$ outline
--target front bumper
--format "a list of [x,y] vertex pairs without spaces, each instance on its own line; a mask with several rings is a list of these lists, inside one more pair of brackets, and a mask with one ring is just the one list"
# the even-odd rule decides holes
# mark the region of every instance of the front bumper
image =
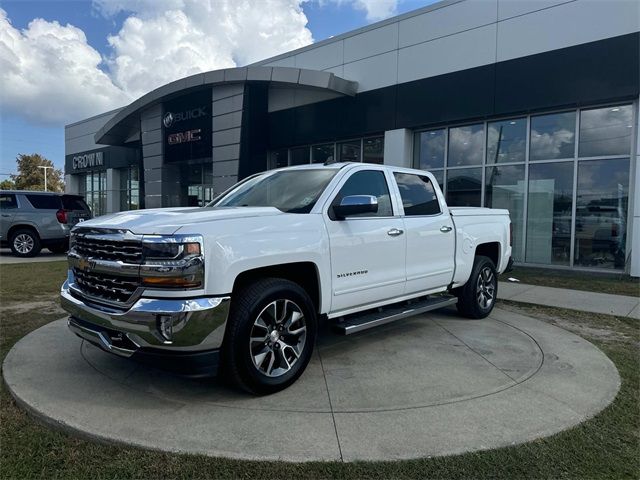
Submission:
[[[200,373],[200,364],[205,359],[217,363],[218,353],[223,341],[230,301],[229,296],[182,299],[159,299],[139,298],[128,310],[124,311],[87,303],[71,293],[67,282],[61,287],[61,305],[70,315],[68,324],[70,329],[79,336],[108,352],[119,356],[139,359],[148,363],[182,373],[198,376],[215,372],[215,368],[210,368],[205,372]],[[194,368],[190,370],[191,362]]]

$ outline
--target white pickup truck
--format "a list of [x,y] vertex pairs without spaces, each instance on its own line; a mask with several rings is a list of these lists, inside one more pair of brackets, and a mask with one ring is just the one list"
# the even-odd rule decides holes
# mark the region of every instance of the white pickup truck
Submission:
[[461,315],[472,318],[487,317],[496,302],[497,275],[511,267],[511,227],[508,210],[448,207],[435,178],[426,171],[358,163],[339,163],[285,168],[257,174],[239,183],[203,208],[171,208],[123,212],[83,222],[71,231],[68,278],[61,290],[61,304],[69,313],[69,327],[75,334],[109,352],[195,376],[222,373],[236,385],[256,394],[273,393],[292,384],[302,373],[310,360],[320,322],[329,322],[345,335],[455,303]]

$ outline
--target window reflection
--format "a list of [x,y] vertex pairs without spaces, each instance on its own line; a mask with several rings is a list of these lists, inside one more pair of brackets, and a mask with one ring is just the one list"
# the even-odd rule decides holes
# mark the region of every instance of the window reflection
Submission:
[[531,117],[530,160],[546,160],[570,158],[574,158],[575,144],[575,130],[576,112],[572,111]]
[[319,163],[332,162],[334,159],[334,143],[329,143],[331,144],[315,145],[312,148],[312,163]]
[[300,147],[296,148],[291,148],[290,153],[291,165],[301,165],[310,163],[310,151],[309,147]]
[[288,149],[281,149],[279,150],[275,150],[270,153],[270,168],[273,169],[285,167],[288,165]]
[[630,151],[630,143],[632,131],[632,105],[626,105],[581,111],[580,122],[579,157],[586,157],[616,155],[628,155]]
[[484,146],[484,128],[482,124],[451,128],[449,132],[448,166],[453,166],[476,165],[482,163]]
[[372,138],[365,138],[363,141],[363,162],[368,163],[383,164],[384,150],[384,137],[376,137]]
[[574,261],[575,265],[603,268],[624,268],[625,260],[628,199],[629,159],[614,159],[612,160],[593,160],[579,162],[578,173]]
[[470,168],[468,169],[458,169],[448,170],[447,175],[447,203],[451,206],[481,206],[482,168]]
[[339,143],[337,144],[339,159],[340,162],[361,162],[360,141],[359,139],[357,140],[350,141]]
[[515,119],[488,123],[487,138],[487,163],[524,162],[526,147],[526,119]]
[[524,165],[518,165],[514,166],[489,167],[486,169],[485,182],[485,206],[489,208],[500,208],[509,210],[511,220],[513,227],[513,254],[514,260],[519,261],[523,261],[522,249],[524,194],[525,190],[524,185],[525,169]]
[[527,229],[526,250],[526,261],[532,263],[569,265],[570,253],[572,204],[573,186],[573,162],[531,164],[529,169]]
[[438,170],[434,171],[430,171],[430,172],[435,178],[440,187],[441,191],[445,192],[444,191],[444,171],[442,170]]
[[444,168],[445,151],[446,129],[432,131],[420,132],[415,137],[415,146],[417,158],[417,163],[416,168],[427,170],[434,168]]

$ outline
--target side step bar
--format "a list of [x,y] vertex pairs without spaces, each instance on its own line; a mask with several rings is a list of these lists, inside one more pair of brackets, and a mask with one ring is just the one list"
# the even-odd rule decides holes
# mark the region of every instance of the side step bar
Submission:
[[406,303],[392,305],[385,307],[380,311],[375,311],[362,314],[357,314],[347,317],[341,322],[336,324],[336,329],[345,335],[349,335],[392,322],[409,317],[445,307],[457,303],[457,297],[453,296],[434,296],[407,305]]

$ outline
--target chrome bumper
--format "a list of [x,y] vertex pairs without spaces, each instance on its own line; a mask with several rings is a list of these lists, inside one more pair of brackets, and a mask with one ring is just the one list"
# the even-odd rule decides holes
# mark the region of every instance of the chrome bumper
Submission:
[[87,304],[72,295],[66,281],[61,288],[61,307],[70,314],[69,327],[76,334],[112,353],[122,356],[130,356],[139,349],[161,350],[170,353],[185,353],[216,349],[221,347],[224,336],[230,301],[230,297],[214,297],[183,299],[157,299],[139,298],[126,312]]

